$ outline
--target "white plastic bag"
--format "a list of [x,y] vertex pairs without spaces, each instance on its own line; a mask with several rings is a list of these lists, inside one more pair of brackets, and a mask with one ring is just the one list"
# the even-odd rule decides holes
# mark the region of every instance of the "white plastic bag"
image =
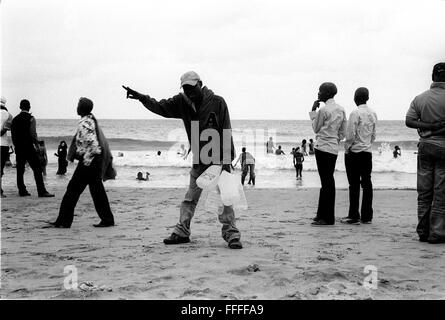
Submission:
[[220,175],[222,167],[219,165],[212,165],[199,176],[196,181],[197,185],[202,189],[211,189],[218,185],[218,179]]
[[222,203],[226,206],[233,206],[236,208],[243,210],[247,209],[247,203],[242,185],[241,184],[240,179],[237,175],[223,171],[220,175],[218,182],[218,186],[220,190]]
[[220,216],[223,212],[223,204],[221,200],[220,192],[217,185],[215,187],[208,191],[207,197],[205,201],[205,205],[204,206],[206,211],[210,213],[216,213]]

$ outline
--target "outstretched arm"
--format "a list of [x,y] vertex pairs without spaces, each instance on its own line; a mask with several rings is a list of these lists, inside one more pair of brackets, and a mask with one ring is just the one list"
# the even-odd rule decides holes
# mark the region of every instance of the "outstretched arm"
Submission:
[[126,90],[127,94],[127,99],[133,99],[138,100],[149,110],[157,114],[166,118],[182,118],[182,107],[183,103],[182,100],[183,98],[179,95],[174,96],[173,98],[167,99],[163,99],[158,102],[156,99],[152,98],[148,95],[142,94],[126,86],[121,86]]

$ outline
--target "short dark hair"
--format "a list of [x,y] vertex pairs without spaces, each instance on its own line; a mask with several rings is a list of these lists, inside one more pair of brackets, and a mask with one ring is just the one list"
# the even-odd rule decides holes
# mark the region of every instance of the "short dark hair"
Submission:
[[79,100],[79,104],[78,104],[80,109],[83,114],[90,114],[93,109],[93,101],[85,97],[81,97]]
[[369,100],[369,90],[365,87],[359,87],[355,92],[355,99],[362,101],[360,102],[365,102]]
[[433,81],[445,81],[445,62],[440,62],[442,63],[438,63],[433,67],[433,71],[432,78],[433,76]]
[[246,147],[243,147],[242,150],[242,152],[245,152],[246,151]]
[[25,99],[24,99],[20,101],[20,108],[21,110],[25,110],[29,111],[31,107],[29,100]]
[[324,82],[320,87],[320,91],[324,91],[329,98],[333,98],[337,93],[337,88],[335,84],[331,82]]

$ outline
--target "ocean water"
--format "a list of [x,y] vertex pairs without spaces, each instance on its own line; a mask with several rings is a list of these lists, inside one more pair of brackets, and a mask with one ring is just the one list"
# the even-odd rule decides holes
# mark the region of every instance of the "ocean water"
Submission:
[[[187,137],[181,120],[114,120],[98,119],[99,123],[110,144],[114,158],[114,162],[118,175],[117,180],[106,182],[110,185],[126,187],[183,187],[188,184],[192,155],[185,160],[178,156],[177,152],[182,144],[188,147]],[[236,152],[238,156],[243,146],[256,157],[257,188],[290,187],[319,187],[319,180],[314,156],[307,156],[304,163],[303,181],[295,181],[295,170],[292,164],[292,157],[289,153],[293,147],[300,146],[303,139],[314,139],[310,120],[232,120],[233,135]],[[377,129],[377,138],[374,144],[373,167],[373,180],[375,188],[415,188],[416,180],[416,154],[418,137],[416,131],[405,127],[404,121],[379,121]],[[76,129],[77,119],[37,119],[37,131],[40,139],[46,142],[49,163],[47,180],[50,184],[51,176],[57,171],[57,158],[54,154],[60,141],[64,140],[69,144]],[[344,162],[344,153],[340,152],[337,162],[336,171],[337,188],[347,188],[347,183]],[[286,155],[278,156],[265,153],[265,142],[272,136],[275,145],[281,145]],[[150,172],[150,182],[139,182],[135,178],[138,171]],[[401,158],[394,159],[391,152],[396,144],[402,149]],[[68,169],[67,179],[76,166],[70,165]],[[159,149],[161,156],[155,155]]]

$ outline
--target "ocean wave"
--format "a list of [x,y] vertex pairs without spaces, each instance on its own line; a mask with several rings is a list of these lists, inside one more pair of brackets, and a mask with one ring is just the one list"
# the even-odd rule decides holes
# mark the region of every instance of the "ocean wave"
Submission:
[[[166,150],[178,145],[183,144],[188,145],[188,143],[183,141],[150,140],[126,138],[108,138],[111,150],[127,151],[160,150]],[[376,151],[380,148],[387,150],[392,149],[397,145],[403,150],[417,150],[418,141],[404,140],[398,140],[394,141],[375,141],[372,148]],[[47,148],[55,149],[62,140],[70,144],[73,136],[44,136],[38,138],[45,141]],[[256,150],[265,146],[262,141],[260,142],[246,142],[240,137],[234,136],[234,142],[237,153],[244,146],[251,150],[255,149]],[[300,146],[301,142],[283,139],[275,143],[277,145],[281,145],[284,151],[289,152],[293,147]],[[344,149],[344,142],[340,142],[340,149]]]

